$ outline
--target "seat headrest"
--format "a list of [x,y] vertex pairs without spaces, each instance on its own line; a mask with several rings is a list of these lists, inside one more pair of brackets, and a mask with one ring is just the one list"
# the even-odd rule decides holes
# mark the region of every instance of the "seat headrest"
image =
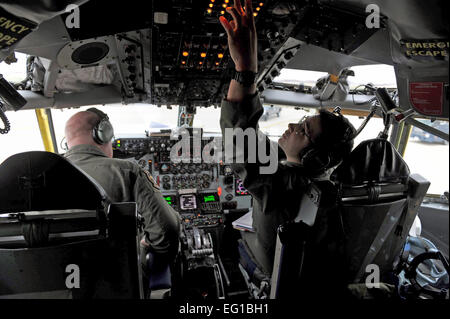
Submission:
[[54,153],[37,151],[15,154],[5,160],[0,166],[0,213],[6,213],[30,211],[77,209],[95,210],[99,208],[107,197],[105,191],[91,178],[64,158]]
[[405,183],[410,175],[410,171],[407,164],[402,157],[391,143],[384,139],[374,139],[361,142],[351,153],[347,159],[337,167],[331,176],[331,180],[346,185],[364,185],[370,183]]

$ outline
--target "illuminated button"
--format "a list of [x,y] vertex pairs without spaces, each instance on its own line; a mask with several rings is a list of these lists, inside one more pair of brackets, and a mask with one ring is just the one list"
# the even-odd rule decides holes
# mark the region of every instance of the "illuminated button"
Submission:
[[207,9],[207,11],[210,15],[212,12],[212,10],[211,9]]
[[210,2],[209,7],[212,8],[213,6],[212,2],[211,4]]
[[182,55],[186,57],[190,54],[186,51],[183,51]]
[[259,14],[255,12],[253,15],[254,15],[255,17]]
[[259,3],[260,8],[261,7],[265,4],[261,2],[262,3]]
[[218,62],[216,62],[215,65],[217,66],[221,63]]
[[186,61],[181,61],[181,62],[183,65],[186,64]]
[[222,7],[225,8],[228,6],[225,4],[223,4]]
[[206,56],[206,53],[204,52],[203,52],[199,55],[203,58],[207,57]]
[[219,59],[222,59],[224,55],[222,54],[224,53],[219,53],[218,56]]
[[260,11],[260,7],[258,7],[257,6],[256,11]]
[[220,14],[223,15],[225,14],[225,11],[220,11]]
[[200,60],[199,65],[202,65],[204,63],[201,61]]

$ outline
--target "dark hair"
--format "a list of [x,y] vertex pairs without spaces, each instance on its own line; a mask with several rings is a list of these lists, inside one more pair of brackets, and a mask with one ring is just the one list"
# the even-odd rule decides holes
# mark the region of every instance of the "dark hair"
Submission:
[[327,168],[330,168],[338,164],[346,158],[350,153],[353,147],[353,137],[356,131],[353,125],[349,121],[349,120],[340,114],[333,113],[321,108],[319,112],[321,132],[317,140],[317,147],[322,151],[327,152],[330,156],[331,160]]

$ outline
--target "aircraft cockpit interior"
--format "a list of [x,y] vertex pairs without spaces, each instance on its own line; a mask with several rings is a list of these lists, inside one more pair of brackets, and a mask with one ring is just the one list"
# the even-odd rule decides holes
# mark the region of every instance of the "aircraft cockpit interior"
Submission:
[[[449,47],[448,2],[437,0],[366,1],[362,0],[184,0],[111,2],[104,0],[0,0],[0,143],[4,151],[0,151],[0,299],[107,298],[186,300],[199,303],[212,300],[233,303],[272,299],[318,298],[322,300],[382,299],[386,300],[449,299],[449,210],[448,195]],[[350,127],[336,143],[351,143],[350,150],[337,160],[329,154],[323,159],[314,134],[318,132],[312,120],[325,112],[334,118],[347,118]],[[239,69],[238,46],[252,48],[253,38],[238,39],[240,28],[248,27],[251,37],[254,24],[256,72]],[[297,125],[311,146],[296,164],[282,142],[291,139],[291,125]],[[70,130],[78,124],[74,119],[101,119],[87,130],[91,144],[80,154],[81,135]],[[267,314],[267,309],[255,302],[251,307],[220,308],[220,313]],[[243,99],[246,108],[230,99],[234,85],[255,89]],[[321,175],[312,175],[308,159],[320,166]],[[86,155],[118,160],[103,163]],[[150,198],[144,205],[138,197],[144,194]],[[232,149],[228,146],[244,145],[247,150]],[[344,154],[344,145],[333,151]]]

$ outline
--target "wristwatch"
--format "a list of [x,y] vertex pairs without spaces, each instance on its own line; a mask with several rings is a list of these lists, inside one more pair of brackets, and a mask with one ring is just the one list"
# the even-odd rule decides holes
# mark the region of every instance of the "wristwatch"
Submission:
[[245,87],[249,87],[253,84],[255,83],[256,79],[257,73],[250,71],[241,71],[243,72],[234,71],[232,78]]

